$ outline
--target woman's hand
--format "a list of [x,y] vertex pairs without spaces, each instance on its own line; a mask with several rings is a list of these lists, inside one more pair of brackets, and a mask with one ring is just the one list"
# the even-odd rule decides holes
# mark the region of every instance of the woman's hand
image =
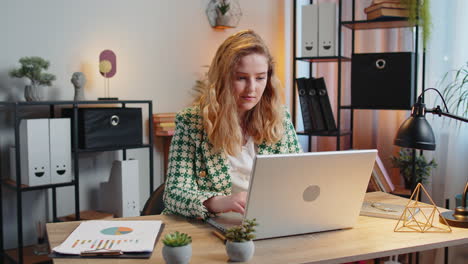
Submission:
[[247,196],[247,192],[241,192],[232,195],[226,196],[217,196],[210,198],[203,203],[206,208],[211,212],[216,213],[223,213],[233,211],[244,215]]

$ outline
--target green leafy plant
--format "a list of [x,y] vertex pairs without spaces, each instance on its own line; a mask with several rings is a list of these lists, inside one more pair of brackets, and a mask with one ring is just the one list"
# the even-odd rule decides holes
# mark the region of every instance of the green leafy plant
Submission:
[[407,8],[409,11],[409,17],[408,19],[410,23],[418,25],[422,28],[423,48],[426,48],[426,46],[430,37],[432,24],[431,25],[430,4],[430,0],[400,0],[401,3],[407,6]]
[[[400,173],[403,177],[407,188],[411,188],[410,184],[413,176],[413,157],[412,150],[405,148],[401,148],[398,156],[392,156],[391,159],[394,168],[399,168]],[[424,156],[416,154],[415,161],[416,170],[415,179],[415,183],[424,183],[430,175],[431,169],[436,168],[437,164],[433,158],[429,163]]]
[[233,242],[244,242],[252,240],[256,236],[253,234],[255,231],[254,227],[258,225],[255,218],[251,220],[246,219],[242,224],[243,225],[236,226],[229,228],[226,232],[226,239]]
[[180,233],[177,231],[174,233],[166,234],[163,240],[162,240],[165,245],[171,247],[179,247],[187,245],[191,243],[192,242],[192,238],[186,234],[184,233]]
[[31,85],[34,86],[42,85],[51,86],[53,81],[57,79],[53,74],[47,73],[43,73],[42,70],[47,70],[50,64],[49,61],[45,60],[40,57],[36,57],[23,57],[19,60],[21,67],[17,69],[11,70],[9,74],[12,77],[21,78],[26,77],[31,80]]
[[221,0],[219,4],[217,6],[218,9],[221,14],[224,15],[228,12],[230,8],[230,4],[225,0]]
[[445,73],[443,77],[437,86],[439,87],[451,113],[457,115],[461,116],[468,117],[468,61],[457,70],[448,71],[450,72]]

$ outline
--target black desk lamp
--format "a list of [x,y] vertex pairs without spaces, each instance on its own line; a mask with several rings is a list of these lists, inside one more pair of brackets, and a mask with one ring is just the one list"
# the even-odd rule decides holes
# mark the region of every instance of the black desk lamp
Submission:
[[[425,117],[426,112],[442,116],[446,116],[464,122],[468,122],[468,119],[448,113],[449,112],[444,99],[438,90],[433,88],[425,89],[418,98],[416,103],[412,106],[411,115],[400,127],[395,138],[394,144],[401,147],[426,150],[435,150],[436,147],[434,134],[432,129]],[[468,187],[468,182],[465,187],[462,199],[462,206],[458,206],[454,211],[449,211],[439,214],[439,220],[442,224],[444,218],[450,226],[468,228],[468,207],[466,206],[466,202]],[[422,102],[424,93],[429,90],[435,90],[441,98],[447,112],[442,111],[440,106],[430,109],[426,109],[425,104]]]

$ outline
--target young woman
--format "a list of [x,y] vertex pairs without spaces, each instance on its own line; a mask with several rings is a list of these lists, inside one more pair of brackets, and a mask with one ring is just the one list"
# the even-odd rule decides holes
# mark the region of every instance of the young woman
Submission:
[[164,213],[178,214],[188,217],[205,218],[218,213],[231,211],[244,213],[250,173],[255,155],[262,154],[296,153],[301,151],[295,131],[286,108],[281,105],[279,95],[279,82],[275,76],[272,57],[261,37],[251,30],[247,30],[236,33],[225,40],[218,49],[209,69],[205,86],[193,106],[185,109],[176,115],[176,129],[170,148],[168,173],[164,196],[165,208]]

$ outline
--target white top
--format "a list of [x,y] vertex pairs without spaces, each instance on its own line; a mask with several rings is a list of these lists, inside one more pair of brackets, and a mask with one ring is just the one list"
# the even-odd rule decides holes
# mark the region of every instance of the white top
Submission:
[[248,191],[249,181],[254,159],[256,153],[254,143],[251,137],[249,137],[246,144],[242,148],[241,153],[234,157],[234,156],[227,155],[228,160],[230,164],[230,171],[232,187],[232,194],[238,193],[244,191]]

